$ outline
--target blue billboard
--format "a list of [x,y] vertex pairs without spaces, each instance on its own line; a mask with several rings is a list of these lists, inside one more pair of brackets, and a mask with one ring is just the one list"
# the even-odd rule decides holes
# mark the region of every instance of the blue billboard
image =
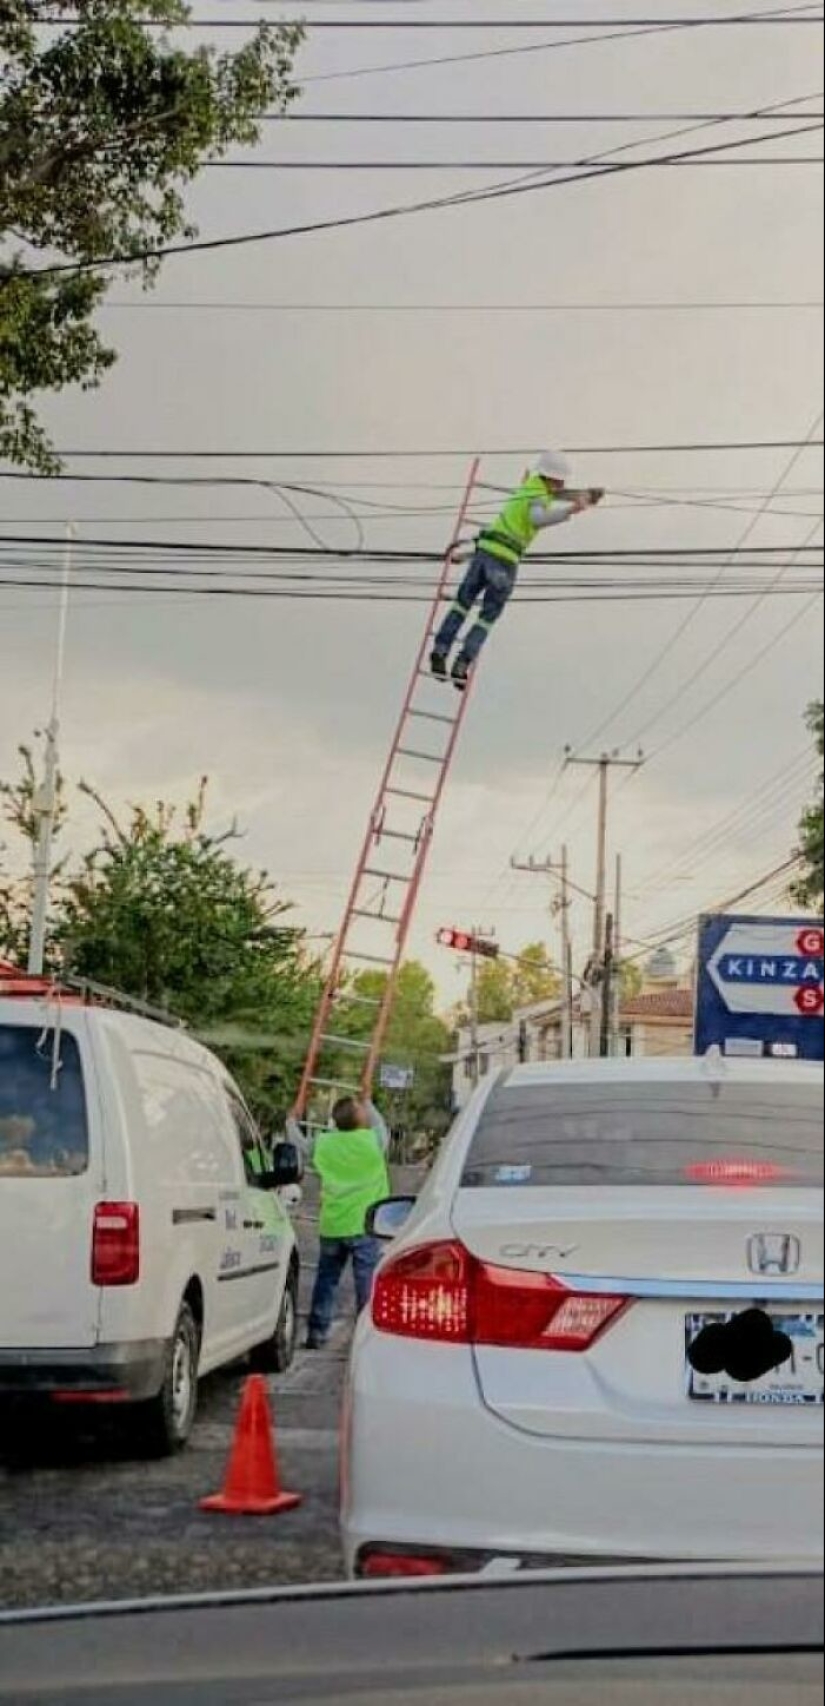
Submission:
[[822,1060],[825,1053],[825,987],[825,931],[819,921],[802,918],[778,918],[717,914],[700,919],[697,970],[694,1049],[700,1055],[714,1047],[731,1056],[767,1056]]

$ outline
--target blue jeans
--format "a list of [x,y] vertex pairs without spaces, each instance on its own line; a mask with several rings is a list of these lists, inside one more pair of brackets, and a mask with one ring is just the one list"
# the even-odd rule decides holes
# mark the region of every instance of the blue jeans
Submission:
[[500,617],[513,591],[517,576],[517,566],[508,564],[484,549],[478,548],[458,589],[454,603],[437,632],[434,642],[434,652],[447,656],[476,603],[481,600],[480,615],[463,643],[461,655],[469,665],[478,657],[492,627]]
[[374,1273],[381,1254],[380,1241],[366,1235],[337,1239],[321,1237],[319,1259],[309,1317],[308,1331],[311,1338],[323,1340],[329,1335],[339,1285],[348,1262],[352,1261],[357,1307],[359,1313],[369,1304]]

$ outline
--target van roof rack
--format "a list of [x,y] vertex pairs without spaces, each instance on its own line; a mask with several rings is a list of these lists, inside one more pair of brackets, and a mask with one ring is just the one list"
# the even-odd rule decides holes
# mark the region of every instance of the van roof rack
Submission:
[[134,1014],[176,1029],[186,1029],[186,1023],[182,1018],[121,991],[89,979],[69,975],[47,976],[29,973],[7,961],[0,960],[0,997],[40,999],[61,995],[86,1005],[101,1006]]

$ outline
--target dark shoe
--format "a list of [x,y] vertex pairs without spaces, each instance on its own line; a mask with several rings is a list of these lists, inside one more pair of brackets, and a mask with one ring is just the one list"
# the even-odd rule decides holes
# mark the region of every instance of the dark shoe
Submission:
[[441,681],[446,681],[447,677],[447,658],[446,654],[437,650],[433,650],[430,659],[430,670],[434,677]]
[[468,662],[463,656],[459,656],[454,663],[451,674],[454,685],[461,693],[467,689],[470,667]]
[[326,1341],[315,1334],[309,1334],[304,1343],[304,1349],[311,1351],[321,1351],[325,1346]]

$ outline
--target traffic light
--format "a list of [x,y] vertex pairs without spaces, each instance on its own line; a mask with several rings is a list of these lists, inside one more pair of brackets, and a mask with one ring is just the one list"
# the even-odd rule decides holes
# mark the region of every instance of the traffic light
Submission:
[[475,936],[471,933],[453,928],[443,928],[438,931],[436,939],[440,945],[462,953],[471,953],[481,957],[495,959],[500,955],[499,944],[489,939]]

